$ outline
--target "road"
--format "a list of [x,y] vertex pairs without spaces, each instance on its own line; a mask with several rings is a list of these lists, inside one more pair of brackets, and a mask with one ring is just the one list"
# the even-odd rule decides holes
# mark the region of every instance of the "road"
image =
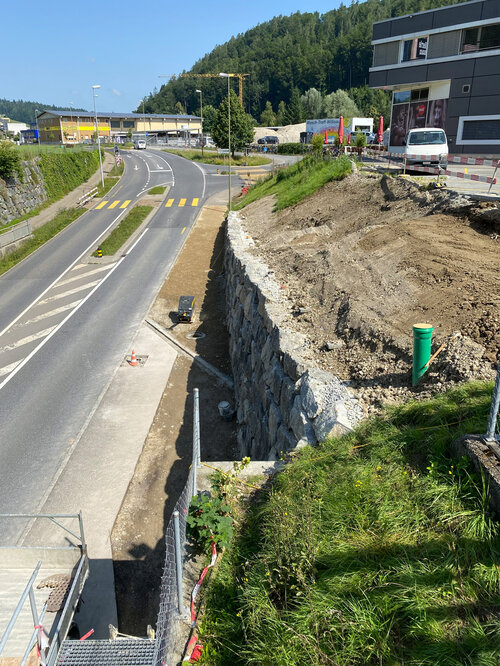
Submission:
[[[130,351],[131,342],[191,228],[204,201],[214,192],[228,186],[226,177],[215,177],[215,171],[207,168],[208,176],[200,166],[174,155],[149,150],[125,154],[125,173],[117,186],[101,201],[96,201],[94,207],[57,236],[0,278],[0,469],[3,475],[0,490],[0,512],[36,512],[43,502],[75,441],[79,439],[118,367]],[[90,256],[99,243],[142,195],[156,185],[168,186],[164,201],[124,255],[103,263]],[[0,525],[0,544],[12,543],[18,538],[21,527],[15,529],[9,524]]]

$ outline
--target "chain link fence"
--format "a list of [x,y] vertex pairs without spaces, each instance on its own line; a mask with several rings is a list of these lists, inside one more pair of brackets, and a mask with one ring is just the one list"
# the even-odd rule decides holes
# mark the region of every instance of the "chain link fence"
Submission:
[[187,620],[187,611],[184,607],[183,590],[183,568],[187,557],[186,546],[186,526],[190,503],[193,496],[197,494],[197,485],[196,474],[200,461],[199,404],[199,394],[198,389],[194,389],[193,400],[193,451],[192,462],[186,483],[176,504],[165,533],[166,553],[160,591],[160,603],[157,621],[156,634],[156,642],[153,662],[153,666],[169,666],[173,663],[175,647],[178,635],[186,630],[186,625],[179,620]]

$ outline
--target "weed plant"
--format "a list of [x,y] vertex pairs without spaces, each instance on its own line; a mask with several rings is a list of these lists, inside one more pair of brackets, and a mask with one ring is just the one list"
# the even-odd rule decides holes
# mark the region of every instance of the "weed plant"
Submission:
[[488,508],[488,490],[466,459],[452,460],[446,454],[447,445],[463,433],[484,431],[492,394],[492,384],[469,384],[425,403],[412,403],[387,410],[383,416],[366,422],[346,438],[330,440],[315,448],[305,447],[279,476],[261,502],[253,505],[212,581],[201,626],[201,639],[205,646],[202,664],[217,666],[256,664],[265,666],[324,665],[381,665],[498,666],[500,657],[500,531]]
[[284,169],[252,186],[242,200],[233,205],[233,210],[239,210],[251,203],[266,196],[275,195],[276,199],[275,210],[281,210],[299,202],[312,194],[328,182],[342,179],[352,172],[352,162],[346,155],[335,159],[326,159],[309,156]]
[[[100,245],[103,255],[113,255],[118,251],[145,219],[152,209],[152,206],[136,206],[129,213]],[[92,254],[97,257],[97,251]]]
[[61,211],[49,222],[38,228],[33,231],[32,237],[25,241],[19,248],[0,259],[0,274],[2,274],[29,255],[54,236],[86,212],[85,209],[71,209]]

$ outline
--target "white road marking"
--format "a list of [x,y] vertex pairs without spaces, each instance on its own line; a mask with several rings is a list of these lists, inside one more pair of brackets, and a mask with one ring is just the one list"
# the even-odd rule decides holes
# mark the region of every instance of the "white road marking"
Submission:
[[5,375],[8,374],[14,370],[17,365],[22,361],[19,360],[9,365],[2,368],[0,368],[0,377]]
[[12,344],[6,345],[0,348],[0,354],[12,350],[30,343],[37,340],[42,337],[47,336],[50,332],[54,330],[55,326],[53,326],[26,337],[18,340]]
[[72,282],[77,281],[99,272],[105,271],[110,269],[114,264],[106,264],[77,276],[69,278],[58,283],[58,286],[66,285]]
[[79,303],[81,299],[76,300],[71,303],[49,311],[17,325],[17,329],[18,328],[42,321],[48,318],[56,315],[66,311],[74,307]]
[[136,241],[126,253],[124,256],[127,256],[135,247],[143,237],[146,233],[148,230],[148,228],[147,227]]
[[23,317],[25,313],[39,301],[49,290],[78,263],[102,237],[106,235],[116,222],[126,211],[124,208],[102,232],[59,276],[38,296],[15,318],[0,332],[0,339],[17,321]]
[[83,291],[96,285],[101,281],[99,280],[95,280],[70,290],[65,291],[61,293],[50,296],[42,301],[39,302],[39,305],[43,305],[50,302],[61,299],[73,294]]
[[12,380],[15,375],[30,361],[65,324],[91,297],[104,283],[120,265],[125,258],[124,255],[116,264],[92,290],[84,299],[82,299],[75,309],[70,312],[42,341],[29,355],[22,360],[6,379],[0,382],[0,390],[8,383]]

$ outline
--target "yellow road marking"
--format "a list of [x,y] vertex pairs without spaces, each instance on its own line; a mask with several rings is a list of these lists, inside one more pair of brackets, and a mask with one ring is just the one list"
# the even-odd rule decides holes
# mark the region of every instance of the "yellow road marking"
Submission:
[[184,227],[181,232],[181,235],[185,232],[186,228],[187,227]]
[[125,208],[130,204],[131,200],[128,200],[124,201],[122,205],[120,207],[121,209]]
[[109,209],[113,209],[120,201],[121,200],[116,200],[107,208]]
[[186,198],[182,198],[179,202],[179,207],[184,207],[186,202]]
[[192,205],[193,207],[198,206],[199,198],[193,198],[192,203]]
[[171,207],[174,201],[174,199],[170,199],[166,202],[165,207]]
[[103,201],[95,207],[97,208],[95,209],[100,209],[104,207],[108,202],[109,201],[105,200]]

